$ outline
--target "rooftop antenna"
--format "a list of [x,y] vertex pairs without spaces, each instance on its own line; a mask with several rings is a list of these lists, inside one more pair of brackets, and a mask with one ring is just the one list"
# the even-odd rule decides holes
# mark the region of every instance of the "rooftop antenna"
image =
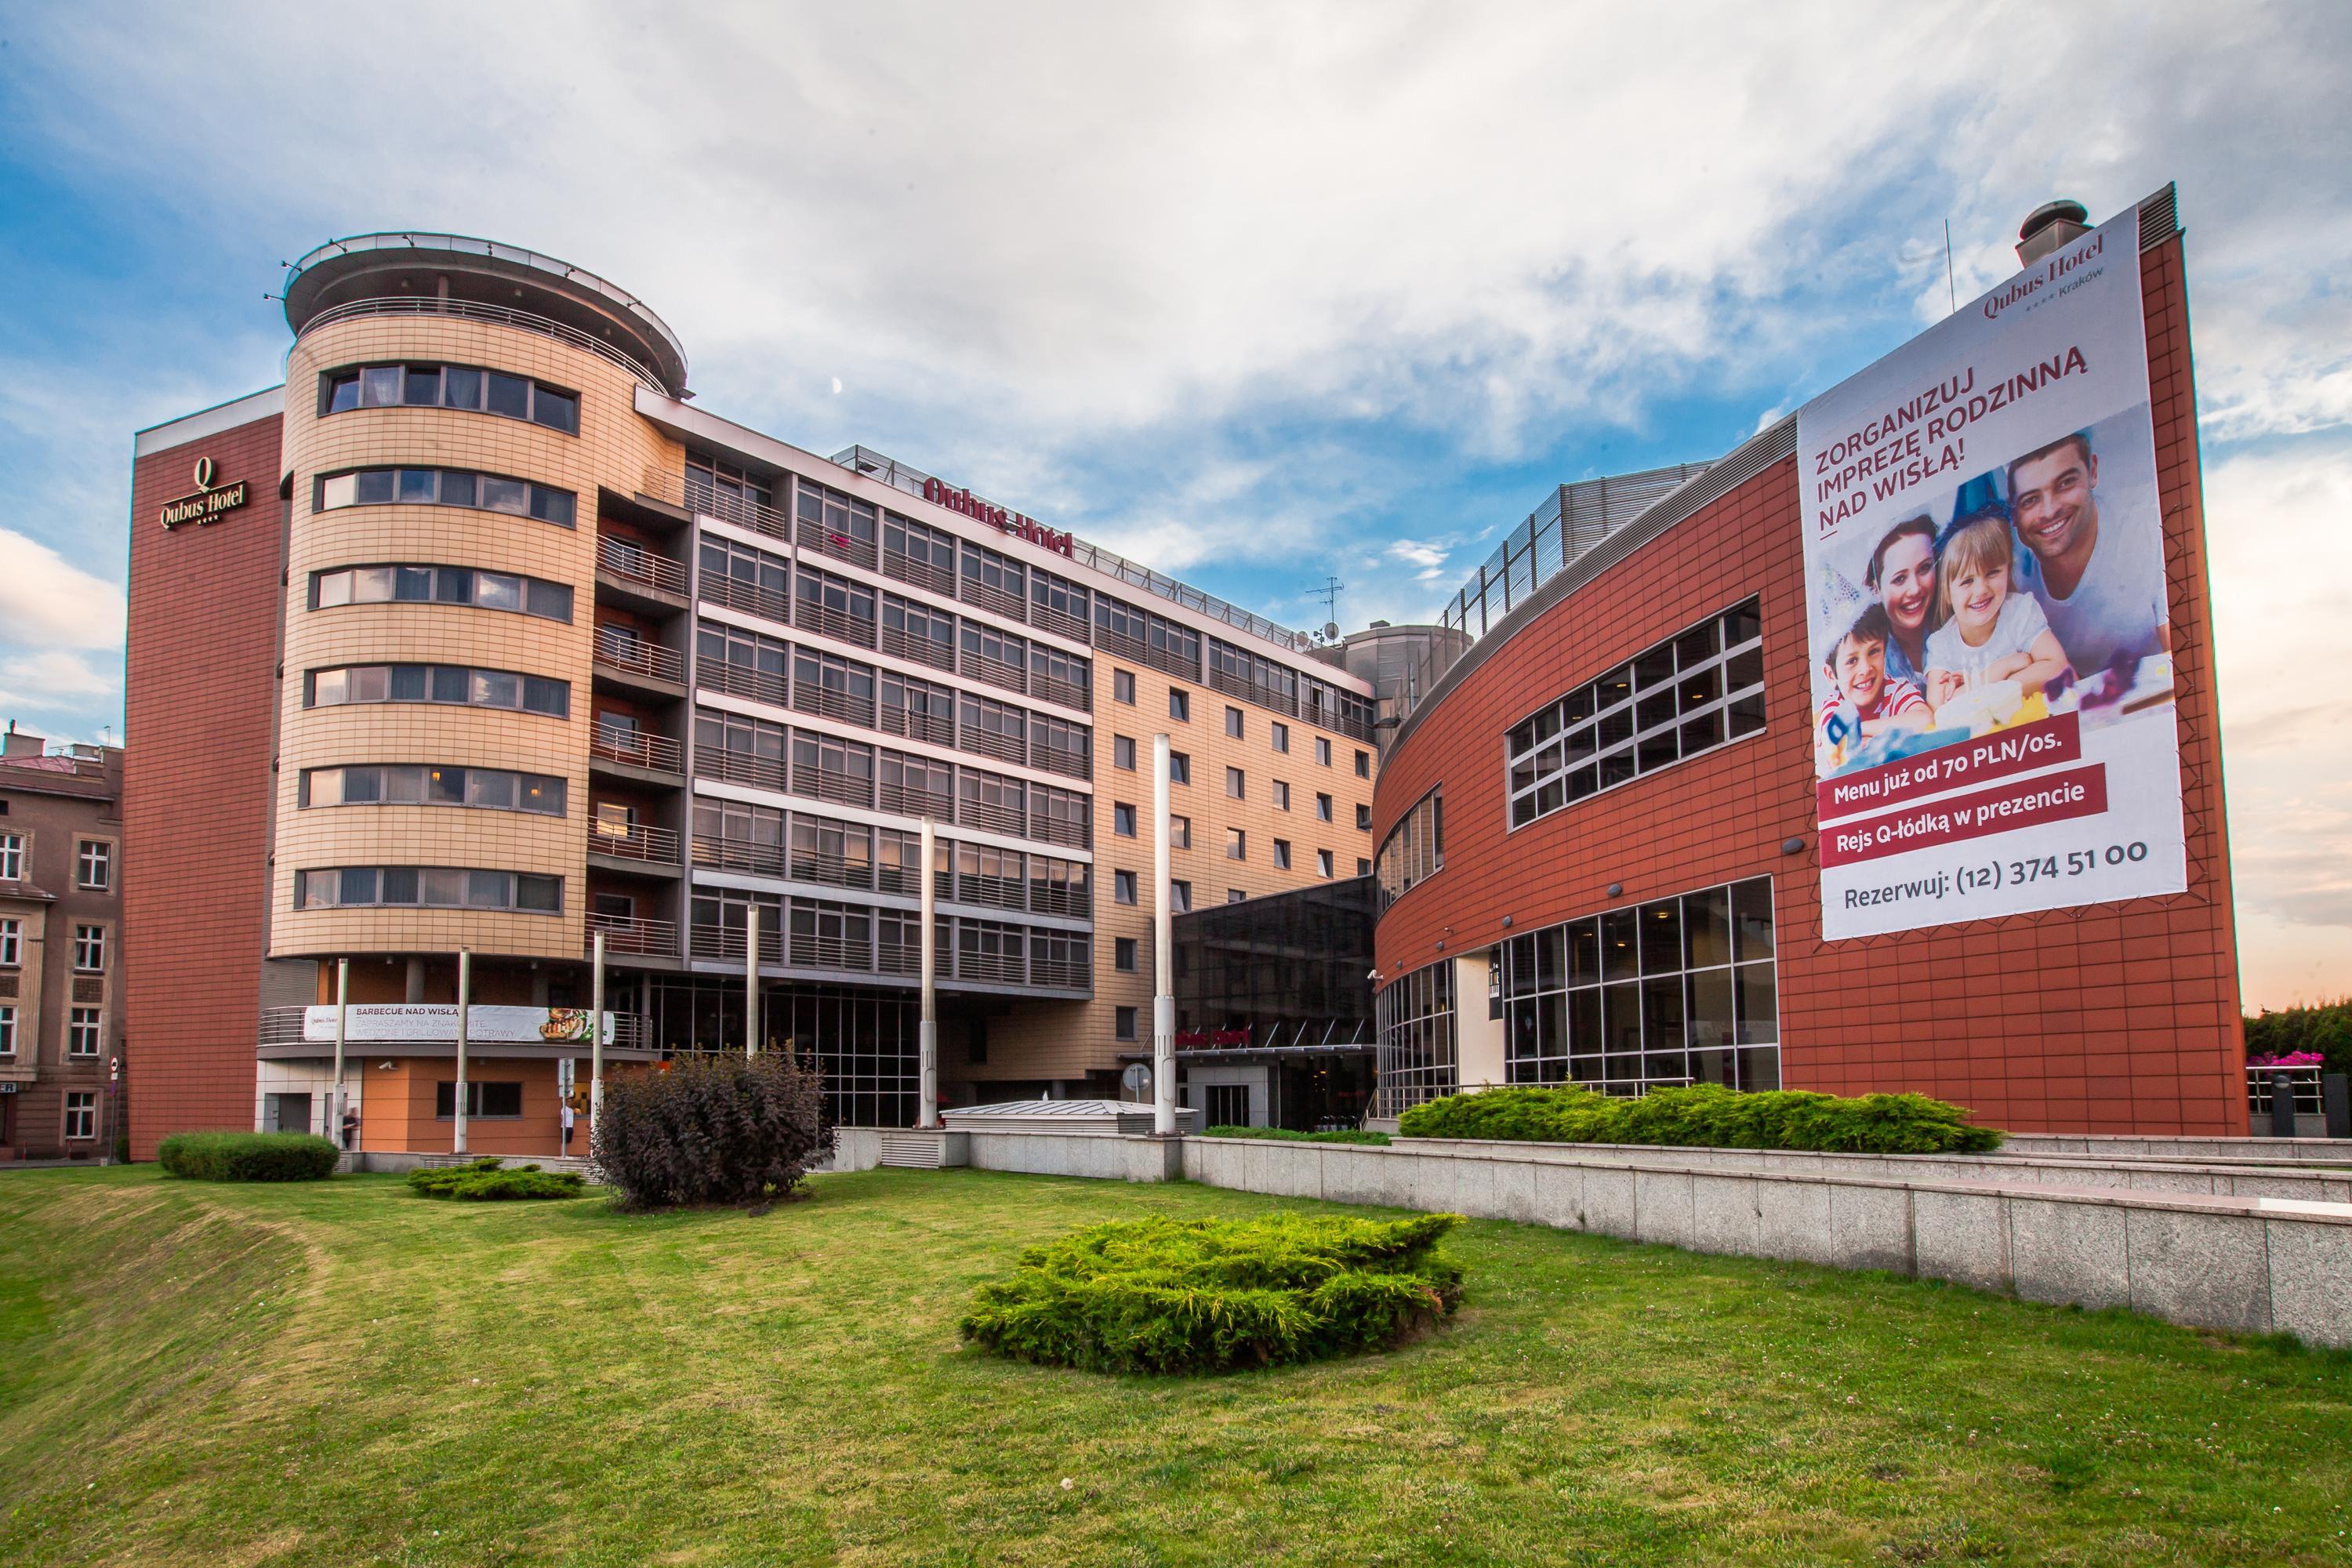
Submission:
[[1953,256],[1949,221],[1948,217],[1944,224],[1946,243],[1948,269],[1948,293],[1949,297],[1951,313],[1957,314],[1956,277],[1953,265]]
[[1310,591],[1310,597],[1321,597],[1326,601],[1327,619],[1323,634],[1327,640],[1336,640],[1339,635],[1337,611],[1338,598],[1347,586],[1334,575],[1327,575],[1326,586]]

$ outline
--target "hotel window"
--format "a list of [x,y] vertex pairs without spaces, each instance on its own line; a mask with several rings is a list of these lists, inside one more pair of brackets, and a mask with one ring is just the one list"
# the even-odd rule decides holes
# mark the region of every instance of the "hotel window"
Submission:
[[1191,846],[1191,823],[1189,817],[1171,814],[1170,817],[1170,832],[1171,847],[1189,849]]
[[562,912],[562,878],[499,870],[419,867],[345,867],[297,870],[294,900],[296,909],[379,907],[415,907],[488,910],[554,914]]
[[1389,1118],[1412,1106],[1453,1093],[1458,1086],[1453,961],[1444,959],[1401,975],[1375,994],[1378,1033],[1374,1114]]
[[1171,879],[1170,882],[1170,909],[1171,913],[1187,913],[1192,909],[1192,886],[1189,881]]
[[1022,618],[1027,586],[1026,571],[1022,563],[966,541],[961,547],[961,576],[964,599],[997,609],[1014,618]]
[[[845,741],[803,730],[794,730],[792,738],[792,771],[789,793],[862,807],[872,807],[875,798],[875,752],[870,745]],[[970,784],[977,775],[967,775],[965,782]]]
[[518,673],[436,665],[377,665],[312,670],[305,678],[305,707],[323,707],[359,703],[425,702],[511,710],[562,718],[568,715],[569,682]]
[[1228,904],[1234,904],[1246,901],[1248,895],[1244,889],[1228,888],[1227,900]]
[[1030,715],[1031,766],[1081,779],[1091,777],[1091,731],[1087,726],[1046,714]]
[[1244,718],[1243,710],[1228,705],[1225,709],[1225,732],[1229,737],[1237,739],[1244,738]]
[[1125,736],[1114,736],[1114,768],[1133,772],[1137,766],[1136,742],[1133,738]]
[[1124,803],[1114,803],[1114,832],[1117,837],[1137,837],[1137,818],[1135,805]]
[[1359,777],[1370,778],[1370,752],[1358,749],[1354,753],[1355,772]]
[[105,841],[83,839],[78,842],[77,863],[78,885],[83,889],[103,890],[110,889],[112,845]]
[[1246,846],[1245,830],[1239,828],[1228,828],[1225,853],[1228,860],[1246,860]]
[[1169,770],[1171,784],[1190,784],[1189,753],[1171,751],[1170,754]]
[[0,833],[0,880],[22,880],[24,876],[25,836],[21,833]]
[[794,581],[795,626],[870,648],[877,645],[877,614],[875,592],[865,584],[804,564]]
[[1133,1006],[1121,1006],[1115,1009],[1115,1037],[1119,1040],[1131,1042],[1137,1039],[1137,1024],[1138,1009]]
[[1758,600],[1752,599],[1696,624],[1544,707],[1511,729],[1506,742],[1510,827],[1521,826],[1585,798],[1764,729],[1763,659]]
[[1279,810],[1286,812],[1291,809],[1289,784],[1284,781],[1277,780],[1273,782],[1273,798],[1276,807]]
[[0,1057],[14,1057],[16,1047],[16,1006],[13,1004],[0,1004]]
[[1133,706],[1137,701],[1135,678],[1133,672],[1123,669],[1114,669],[1114,700]]
[[70,1058],[95,1058],[100,1054],[102,1031],[101,1010],[99,1006],[78,1006],[69,1008],[67,1039],[67,1055]]
[[1171,688],[1169,693],[1169,715],[1173,721],[1189,722],[1189,693],[1183,689]]
[[411,363],[363,366],[321,374],[319,415],[374,406],[425,406],[481,411],[540,425],[567,434],[579,434],[580,395],[544,385],[530,378],[475,367]]
[[1433,789],[1410,807],[1381,843],[1378,857],[1379,884],[1376,892],[1376,909],[1382,913],[1402,894],[1444,867],[1443,798],[1441,791]]
[[1029,788],[1030,833],[1033,837],[1067,847],[1085,848],[1091,843],[1092,799],[1090,795],[1034,783]]
[[774,621],[790,621],[790,563],[784,557],[714,534],[706,534],[698,547],[698,582],[699,597]]
[[1359,830],[1370,831],[1372,825],[1371,807],[1367,804],[1359,803],[1356,807],[1356,826]]
[[568,623],[573,619],[573,590],[568,585],[517,574],[428,564],[393,564],[351,567],[315,573],[310,576],[310,608],[315,610],[355,604],[405,603],[437,603],[517,613]]
[[1513,937],[1496,948],[1496,986],[1506,1018],[1507,1077],[1514,1084],[1575,1082],[1618,1095],[1662,1086],[1707,1082],[1748,1090],[1780,1088],[1773,902],[1770,879],[1759,878],[1618,910]]
[[892,513],[885,513],[883,534],[883,570],[888,576],[920,584],[947,595],[954,594],[958,543],[954,536]]
[[74,927],[72,940],[73,967],[77,972],[90,973],[101,972],[105,969],[106,929],[100,925],[78,924]]
[[573,493],[519,479],[463,470],[420,468],[383,468],[319,476],[314,482],[314,511],[360,505],[388,504],[423,504],[473,509],[532,518],[569,528],[573,526],[576,499]]
[[870,666],[803,646],[794,649],[792,701],[793,708],[863,727],[877,725],[876,670]]
[[1070,708],[1091,710],[1091,668],[1087,658],[1055,648],[1041,642],[1032,642],[1030,649],[1030,693]]
[[1372,862],[1370,858],[1362,857],[1358,857],[1356,876],[1362,877],[1372,875]]
[[1040,854],[1029,856],[1029,910],[1034,912],[1087,919],[1091,913],[1091,868],[1087,864],[1065,860]]
[[1245,798],[1245,776],[1243,769],[1229,766],[1226,770],[1225,793],[1231,798],[1238,800]]
[[875,564],[877,531],[877,510],[872,503],[802,480],[796,488],[797,543],[848,559],[871,569]]
[[1115,938],[1114,946],[1114,969],[1123,973],[1136,973],[1138,969],[1138,946],[1137,938]]
[[65,1098],[64,1137],[70,1141],[91,1141],[97,1137],[97,1097],[95,1091],[69,1091]]
[[302,808],[372,805],[411,805],[467,806],[562,816],[566,809],[566,780],[561,776],[532,774],[503,770],[420,764],[368,764],[303,770],[298,783],[298,805]]
[[1132,906],[1138,902],[1136,873],[1132,870],[1118,869],[1114,871],[1114,900],[1116,904]]
[[1274,863],[1276,868],[1288,869],[1292,865],[1292,852],[1290,840],[1276,837],[1273,842]]
[[12,917],[0,920],[0,967],[20,967],[22,961],[22,922],[20,919]]
[[[467,1084],[467,1113],[468,1120],[520,1120],[522,1115],[522,1084],[519,1081],[488,1081],[475,1079]],[[457,1100],[455,1081],[444,1080],[436,1085],[436,1120],[454,1121]]]
[[1277,752],[1287,753],[1289,750],[1289,730],[1286,723],[1273,721],[1270,725],[1270,738],[1273,750]]
[[767,479],[750,473],[733,464],[700,452],[689,452],[686,458],[685,486],[689,507],[726,520],[745,522],[782,537],[781,519],[772,522],[759,516],[760,511],[772,508],[772,490]]
[[1095,595],[1096,645],[1124,656],[1138,658],[1169,674],[1197,679],[1201,667],[1199,634],[1155,614],[1100,593]]
[[1315,747],[1315,758],[1318,764],[1328,767],[1332,765],[1332,751],[1329,740],[1324,737],[1317,737]]
[[1031,570],[1032,623],[1081,642],[1088,641],[1091,617],[1091,595],[1087,589],[1039,569]]
[[1334,820],[1334,807],[1333,797],[1328,794],[1318,793],[1316,796],[1318,821],[1330,822]]
[[1317,851],[1318,869],[1318,876],[1328,879],[1335,876],[1333,852],[1328,849],[1320,849]]

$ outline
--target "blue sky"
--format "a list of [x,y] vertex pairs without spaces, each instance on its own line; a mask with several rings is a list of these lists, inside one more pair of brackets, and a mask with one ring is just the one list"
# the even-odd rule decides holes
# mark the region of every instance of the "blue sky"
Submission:
[[132,430],[276,382],[288,340],[272,301],[281,263],[331,236],[404,226],[496,237],[565,257],[642,293],[686,342],[702,405],[822,454],[861,441],[1299,626],[1318,623],[1326,574],[1344,581],[1340,620],[1423,619],[1556,482],[1714,455],[1934,321],[1946,309],[1945,222],[1962,300],[2011,272],[2016,221],[2041,200],[2067,194],[2104,217],[2178,179],[2190,259],[2233,840],[2250,999],[2352,992],[2352,708],[2335,689],[2352,601],[2352,121],[2340,109],[2352,17],[2341,5],[1992,5],[1842,7],[1487,5],[797,7],[0,6],[0,711],[59,739],[121,735],[121,589]]

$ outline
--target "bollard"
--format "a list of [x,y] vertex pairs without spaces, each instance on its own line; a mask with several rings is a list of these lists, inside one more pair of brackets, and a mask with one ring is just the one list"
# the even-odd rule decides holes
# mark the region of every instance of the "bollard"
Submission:
[[2328,1073],[2323,1077],[2323,1090],[2327,1136],[2333,1139],[2352,1139],[2352,1079],[2344,1073]]
[[2292,1074],[2282,1071],[2273,1073],[2271,1081],[2271,1136],[2291,1138],[2296,1136],[2296,1126]]

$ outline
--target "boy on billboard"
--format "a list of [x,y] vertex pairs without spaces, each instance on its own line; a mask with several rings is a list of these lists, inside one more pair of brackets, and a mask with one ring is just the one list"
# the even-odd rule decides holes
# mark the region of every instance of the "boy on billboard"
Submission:
[[2099,466],[2087,431],[2071,434],[2013,460],[2008,466],[2010,504],[2018,537],[2031,556],[2030,586],[2078,674],[2086,677],[2170,648],[2161,540],[2140,537],[2149,525],[2145,518],[2103,520],[2096,493]]

